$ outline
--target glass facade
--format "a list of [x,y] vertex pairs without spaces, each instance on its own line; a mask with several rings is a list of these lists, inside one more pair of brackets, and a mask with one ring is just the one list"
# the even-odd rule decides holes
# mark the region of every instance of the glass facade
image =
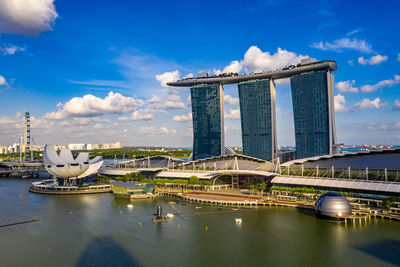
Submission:
[[330,72],[324,71],[319,71],[292,76],[290,79],[293,105],[293,111],[295,128],[296,156],[297,159],[302,158],[331,154],[331,146],[334,141],[332,136],[334,129],[334,119],[332,99],[333,97],[333,76]]
[[260,80],[241,82],[238,86],[239,90],[240,108],[241,118],[242,136],[243,154],[249,156],[271,161],[274,157],[276,150],[276,137],[275,114],[275,88],[273,83],[268,79],[264,80]]
[[198,85],[191,88],[192,118],[193,116],[193,160],[223,155],[224,153],[224,94],[222,85],[218,84],[211,84],[209,85]]

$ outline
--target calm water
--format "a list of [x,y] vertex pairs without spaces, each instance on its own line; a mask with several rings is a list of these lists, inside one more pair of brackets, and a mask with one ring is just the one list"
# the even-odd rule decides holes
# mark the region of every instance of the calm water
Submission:
[[[143,265],[150,266],[160,265],[175,266],[242,266],[246,265],[321,266],[366,265],[387,266],[400,265],[400,222],[377,219],[361,226],[328,221],[317,219],[311,213],[290,208],[273,208],[241,209],[234,211],[230,208],[219,209],[215,206],[204,206],[200,209],[195,209],[196,204],[182,204],[179,200],[163,198],[133,202],[135,209],[129,210],[126,206],[128,202],[115,200],[111,194],[76,196],[50,196],[34,194],[26,191],[32,180],[22,180],[6,178],[0,178],[0,225],[30,219],[34,217],[40,218],[39,222],[0,228],[0,266],[89,266]],[[158,204],[163,206],[164,214],[172,212],[171,207],[182,214],[165,223],[157,224],[150,222]],[[234,217],[242,217],[243,225],[235,225]],[[167,204],[173,200],[177,201],[176,206]]]

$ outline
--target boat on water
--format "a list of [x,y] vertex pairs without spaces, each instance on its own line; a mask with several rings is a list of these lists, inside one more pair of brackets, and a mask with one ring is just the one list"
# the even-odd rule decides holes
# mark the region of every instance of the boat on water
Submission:
[[172,218],[175,216],[171,213],[168,213],[166,216],[166,218]]

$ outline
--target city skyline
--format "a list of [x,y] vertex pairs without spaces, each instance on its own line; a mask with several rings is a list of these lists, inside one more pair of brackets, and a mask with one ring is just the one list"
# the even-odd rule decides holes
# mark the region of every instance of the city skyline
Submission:
[[[189,89],[178,89],[166,86],[166,82],[205,71],[211,74],[226,72],[248,73],[263,70],[272,70],[296,63],[307,57],[323,60],[328,59],[337,61],[338,69],[335,73],[335,111],[338,143],[353,144],[375,143],[380,144],[400,144],[400,138],[400,70],[400,47],[396,46],[400,37],[392,34],[399,31],[400,25],[392,21],[399,3],[385,2],[377,6],[371,1],[346,3],[342,1],[301,4],[289,1],[259,1],[244,9],[232,2],[188,6],[178,2],[159,5],[116,2],[111,6],[102,0],[95,5],[90,1],[78,6],[76,1],[48,1],[43,2],[35,11],[27,11],[15,2],[0,3],[0,83],[0,145],[16,143],[23,134],[23,113],[30,111],[32,134],[38,144],[51,143],[104,143],[120,141],[125,145],[156,145],[190,147],[192,143],[192,131],[190,95]],[[289,81],[276,83],[277,97],[277,128],[279,145],[294,145],[293,113]],[[225,145],[241,145],[241,131],[238,93],[236,86],[225,86]],[[373,25],[364,18],[376,17]],[[14,14],[24,9],[21,18]]]

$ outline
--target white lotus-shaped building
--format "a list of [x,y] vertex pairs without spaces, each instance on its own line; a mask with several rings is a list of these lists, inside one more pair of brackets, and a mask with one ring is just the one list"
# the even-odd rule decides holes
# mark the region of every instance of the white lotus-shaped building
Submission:
[[81,179],[86,177],[97,172],[103,164],[102,157],[99,156],[89,160],[89,153],[82,152],[74,159],[73,155],[69,149],[61,149],[58,154],[55,148],[55,145],[45,145],[43,158],[45,167],[48,172],[55,178],[61,178],[71,180]]

